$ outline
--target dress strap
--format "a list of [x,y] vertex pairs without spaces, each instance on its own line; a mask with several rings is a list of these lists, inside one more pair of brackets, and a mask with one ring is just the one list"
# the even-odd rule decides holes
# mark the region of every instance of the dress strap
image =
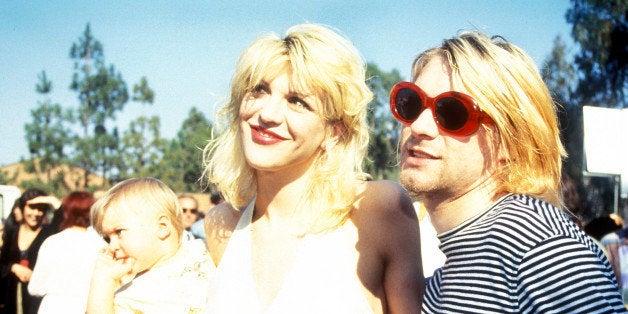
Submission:
[[257,197],[253,197],[253,198],[249,203],[245,209],[237,224],[235,229],[238,230],[244,229],[246,227],[252,222],[252,218],[254,210],[254,206],[256,198]]

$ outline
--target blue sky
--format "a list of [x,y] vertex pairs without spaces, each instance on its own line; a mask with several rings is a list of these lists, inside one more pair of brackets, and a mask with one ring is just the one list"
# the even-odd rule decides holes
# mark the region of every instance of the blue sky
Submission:
[[450,0],[430,1],[403,0],[395,1],[339,1],[333,0],[305,1],[32,1],[2,0],[0,4],[0,132],[0,166],[17,162],[28,155],[24,134],[24,124],[32,120],[30,113],[42,99],[34,90],[38,75],[43,69],[53,84],[50,100],[68,108],[75,108],[78,104],[76,94],[69,90],[73,66],[69,56],[70,47],[82,34],[87,23],[91,25],[93,35],[103,44],[106,64],[114,64],[130,88],[144,75],[157,96],[152,106],[129,102],[118,118],[119,127],[126,129],[129,121],[143,114],[160,116],[162,135],[167,138],[173,138],[192,107],[196,107],[210,117],[216,105],[226,96],[237,56],[257,36],[266,32],[284,33],[291,25],[307,22],[326,24],[339,30],[353,42],[367,60],[387,71],[397,69],[408,79],[410,63],[418,53],[465,29],[477,29],[491,35],[499,34],[526,50],[540,66],[550,53],[554,38],[559,35],[571,45],[570,28],[564,17],[570,1],[551,0],[509,1],[505,0],[477,1]]

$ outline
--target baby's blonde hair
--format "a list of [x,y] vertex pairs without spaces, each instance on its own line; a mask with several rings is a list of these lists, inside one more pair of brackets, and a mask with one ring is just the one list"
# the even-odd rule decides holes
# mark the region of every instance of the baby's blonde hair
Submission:
[[103,234],[102,225],[104,216],[108,209],[114,206],[121,206],[139,215],[156,214],[164,214],[171,222],[180,241],[183,232],[182,211],[175,193],[165,184],[159,180],[154,178],[133,178],[120,182],[104,193],[92,207],[91,212],[91,225],[98,233]]

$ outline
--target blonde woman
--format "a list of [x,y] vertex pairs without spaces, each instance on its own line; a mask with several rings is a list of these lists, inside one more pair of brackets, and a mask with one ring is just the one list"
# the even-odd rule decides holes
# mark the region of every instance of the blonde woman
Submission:
[[365,84],[365,63],[349,40],[326,27],[312,24],[292,26],[283,38],[273,34],[261,36],[248,46],[239,58],[231,87],[231,96],[215,121],[226,128],[205,149],[206,164],[205,177],[223,193],[226,201],[209,212],[205,221],[208,248],[217,268],[209,303],[210,313],[418,313],[424,283],[421,270],[418,222],[410,199],[398,184],[388,181],[368,181],[361,169],[369,138],[366,120],[367,105],[373,96]]

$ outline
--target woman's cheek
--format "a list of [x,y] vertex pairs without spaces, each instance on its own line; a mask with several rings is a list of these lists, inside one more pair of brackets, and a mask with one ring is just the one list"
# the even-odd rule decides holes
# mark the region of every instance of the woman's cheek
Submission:
[[239,115],[241,119],[247,119],[251,117],[260,110],[264,102],[264,98],[258,98],[248,95],[242,100],[239,110]]

